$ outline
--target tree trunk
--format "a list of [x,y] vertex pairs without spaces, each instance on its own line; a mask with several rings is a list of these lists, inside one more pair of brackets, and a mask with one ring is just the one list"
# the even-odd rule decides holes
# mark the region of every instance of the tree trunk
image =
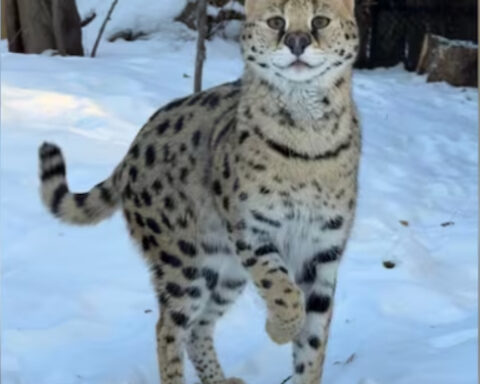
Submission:
[[6,39],[7,37],[6,18],[6,0],[1,0],[1,39]]
[[199,92],[202,88],[202,83],[203,65],[206,57],[206,53],[205,42],[208,29],[207,26],[207,0],[198,0],[197,19],[198,36],[197,45],[197,52],[195,70],[194,88],[194,92]]
[[7,0],[7,34],[9,42],[9,50],[13,52],[22,53],[41,53],[49,49],[56,50],[63,55],[83,55],[83,50],[81,38],[81,33],[80,18],[76,7],[75,0]]
[[469,42],[454,40],[450,40],[440,36],[427,34],[425,37],[417,68],[419,74],[428,74],[427,81],[430,82],[445,81],[454,86],[478,86],[477,74],[478,70],[477,66],[478,60],[478,45]]

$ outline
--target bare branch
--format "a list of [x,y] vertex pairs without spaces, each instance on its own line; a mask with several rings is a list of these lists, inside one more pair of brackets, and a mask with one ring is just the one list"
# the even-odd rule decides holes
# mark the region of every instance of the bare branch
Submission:
[[195,68],[194,92],[199,92],[202,88],[202,81],[203,65],[206,57],[206,53],[205,42],[208,29],[207,26],[207,0],[198,0],[197,7],[197,25],[198,33],[197,48],[197,52]]
[[92,58],[95,57],[98,46],[105,29],[106,25],[111,18],[114,9],[118,2],[118,0],[113,0],[112,4],[103,23],[101,27],[95,43],[93,49],[91,56]]
[[81,26],[82,28],[88,25],[89,24],[96,18],[97,14],[94,12],[92,12],[86,16],[81,22]]

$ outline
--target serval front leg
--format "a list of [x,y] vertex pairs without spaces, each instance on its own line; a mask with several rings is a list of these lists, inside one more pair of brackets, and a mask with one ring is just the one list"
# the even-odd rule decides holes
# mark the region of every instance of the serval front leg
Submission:
[[293,384],[319,384],[321,381],[327,345],[329,329],[333,311],[333,305],[339,261],[342,252],[340,247],[333,247],[319,252],[310,260],[305,263],[299,274],[298,281],[305,294],[306,320],[301,332],[295,339],[293,348],[294,364],[294,371]]
[[298,334],[303,325],[305,318],[305,312],[303,292],[289,275],[288,271],[277,247],[264,231],[261,236],[246,236],[248,228],[244,231],[237,231],[233,233],[237,253],[241,260],[243,265],[249,273],[260,295],[266,303],[268,314],[266,330],[272,340],[278,344],[284,344],[293,340]]

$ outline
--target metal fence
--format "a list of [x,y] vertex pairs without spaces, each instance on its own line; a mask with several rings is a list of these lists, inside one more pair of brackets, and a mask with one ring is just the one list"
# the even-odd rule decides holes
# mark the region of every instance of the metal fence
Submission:
[[416,68],[424,37],[426,33],[434,33],[452,39],[459,39],[477,42],[477,19],[478,5],[476,0],[357,0],[357,18],[359,23],[361,38],[361,48],[357,66],[361,68],[372,68],[382,66],[392,66],[403,62],[406,68],[412,70]]

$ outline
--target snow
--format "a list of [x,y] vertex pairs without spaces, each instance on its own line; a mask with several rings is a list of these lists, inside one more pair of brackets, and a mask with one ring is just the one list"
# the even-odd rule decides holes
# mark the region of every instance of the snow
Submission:
[[[108,23],[102,40],[106,40],[120,30],[130,29],[134,32],[142,32],[154,36],[160,33],[166,28],[165,23],[169,27],[171,23],[169,21],[181,13],[188,0],[171,0],[167,1],[163,0],[158,1],[146,0],[135,0],[133,1],[119,1],[115,7],[110,21]],[[101,26],[113,1],[101,0],[76,0],[78,11],[82,20],[94,12],[96,15],[95,19],[82,30],[83,35],[84,47],[87,54],[91,52]]]
[[[158,311],[146,268],[128,236],[120,214],[96,227],[79,228],[62,225],[47,214],[38,197],[37,148],[44,140],[54,141],[63,147],[69,167],[69,181],[73,190],[83,191],[107,177],[124,154],[137,131],[158,106],[191,92],[195,46],[194,35],[182,26],[155,19],[160,9],[170,18],[182,7],[174,5],[167,11],[156,4],[142,14],[159,27],[152,39],[134,42],[101,43],[98,59],[49,57],[45,55],[16,55],[7,53],[4,41],[1,47],[2,70],[0,223],[2,264],[1,275],[1,380],[7,384],[145,384],[158,382],[154,332]],[[364,147],[360,178],[360,196],[356,223],[340,273],[325,372],[325,383],[348,384],[471,384],[477,383],[477,270],[478,194],[477,184],[478,100],[476,90],[455,88],[443,83],[427,84],[424,78],[397,68],[355,72],[355,87],[364,133]],[[249,384],[280,383],[291,374],[290,346],[276,347],[264,333],[265,309],[251,286],[231,311],[219,324],[216,341],[226,373],[243,378]],[[237,78],[243,70],[238,47],[234,43],[217,40],[209,43],[204,86],[208,87]],[[118,17],[157,2],[119,2]],[[86,28],[85,45],[93,43],[96,21]],[[80,0],[81,11],[87,13],[98,0]],[[188,384],[196,381],[192,366],[187,369]],[[110,31],[125,24],[123,19],[113,19]],[[384,261],[395,262],[395,269],[385,269]],[[179,31],[183,39],[171,40]]]

